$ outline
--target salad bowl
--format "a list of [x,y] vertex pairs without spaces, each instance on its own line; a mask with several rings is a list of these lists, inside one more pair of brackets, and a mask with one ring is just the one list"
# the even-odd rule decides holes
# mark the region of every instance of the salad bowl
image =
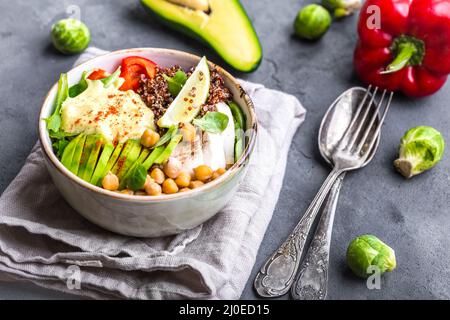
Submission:
[[[156,237],[176,234],[195,227],[210,219],[224,207],[231,199],[245,175],[255,145],[257,134],[257,121],[252,101],[234,77],[220,67],[209,62],[210,68],[216,68],[223,79],[226,87],[231,91],[235,103],[239,105],[246,117],[245,143],[242,155],[225,173],[216,179],[188,192],[152,196],[144,195],[133,195],[110,191],[85,181],[67,169],[57,157],[52,147],[52,141],[50,137],[45,119],[49,118],[53,111],[58,90],[58,84],[54,85],[47,94],[40,111],[39,122],[39,137],[47,169],[54,183],[66,201],[80,214],[93,223],[110,231],[124,235],[140,237]],[[152,48],[136,48],[116,51],[97,57],[75,67],[66,73],[69,86],[78,83],[84,71],[100,68],[112,72],[120,65],[121,60],[130,56],[137,56],[152,60],[159,66],[167,68],[178,64],[182,69],[187,70],[198,63],[201,58],[191,54],[175,50]]]

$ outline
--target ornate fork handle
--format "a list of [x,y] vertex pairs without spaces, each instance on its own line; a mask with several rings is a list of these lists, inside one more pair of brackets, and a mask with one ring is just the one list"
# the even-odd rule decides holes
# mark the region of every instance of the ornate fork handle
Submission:
[[344,172],[336,181],[328,197],[326,204],[322,210],[322,215],[312,241],[296,279],[292,287],[291,294],[294,300],[322,300],[326,298],[327,292],[329,258],[332,230],[339,193],[345,173]]
[[310,231],[312,225],[323,202],[337,178],[338,178],[342,171],[334,169],[329,175],[315,197],[305,213],[297,225],[284,243],[276,250],[262,267],[260,271],[257,275],[254,282],[254,286],[258,294],[262,297],[277,297],[286,294],[289,290],[293,282],[299,266],[300,261],[307,237]]

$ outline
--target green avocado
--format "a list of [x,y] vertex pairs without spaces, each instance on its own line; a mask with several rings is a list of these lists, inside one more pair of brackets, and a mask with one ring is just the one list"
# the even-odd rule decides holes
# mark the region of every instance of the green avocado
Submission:
[[[116,163],[121,153],[123,148],[124,148],[124,144],[122,143],[118,143],[120,144],[117,144],[114,150],[114,151],[108,161],[104,172],[105,175],[112,170],[113,167]],[[102,177],[103,179],[103,176]]]
[[134,162],[138,159],[141,149],[141,145],[139,140],[130,139],[126,142],[123,150],[119,158],[113,168],[112,173],[116,174],[119,179],[120,180]]
[[104,146],[99,159],[96,165],[95,164],[95,169],[90,180],[90,184],[91,183],[98,186],[105,175],[107,174],[106,169],[109,160],[115,149],[114,145],[108,142]]
[[155,148],[145,160],[143,163],[142,163],[146,170],[149,170],[154,163],[157,158],[159,158],[166,148],[164,145],[163,145]]
[[174,135],[164,150],[154,161],[154,163],[158,164],[162,164],[167,161],[170,156],[175,148],[181,140],[183,136],[180,134]]
[[71,140],[65,148],[61,158],[61,163],[68,169],[70,169],[71,164],[72,160],[75,150],[76,146],[77,146],[78,142],[82,135],[78,135],[78,136]]
[[[94,135],[93,141],[92,145],[90,149],[89,156],[85,165],[83,169],[84,169],[82,173],[79,172],[79,177],[88,182],[89,182],[92,176],[99,156],[101,148],[102,147],[104,143],[104,139],[102,135]],[[86,146],[88,142],[89,136],[86,141]]]
[[150,153],[150,149],[148,148],[142,148],[142,150],[138,158],[129,168],[123,176],[123,177],[120,181],[119,191],[126,187],[126,181],[128,177],[133,170],[136,166],[143,163]]
[[85,181],[84,177],[86,173],[87,169],[87,164],[92,153],[97,137],[96,135],[87,135],[82,154],[80,159],[78,171],[77,175]]
[[141,0],[142,4],[168,25],[188,35],[199,39],[208,44],[229,64],[237,70],[245,72],[250,72],[255,70],[260,64],[262,57],[262,48],[253,26],[239,0],[209,0],[209,10],[200,10],[201,6],[192,4],[200,1],[180,0]]
[[86,137],[83,133],[78,136],[79,137],[71,162],[69,169],[71,172],[77,175],[79,170],[81,158],[82,158],[84,148],[86,139]]

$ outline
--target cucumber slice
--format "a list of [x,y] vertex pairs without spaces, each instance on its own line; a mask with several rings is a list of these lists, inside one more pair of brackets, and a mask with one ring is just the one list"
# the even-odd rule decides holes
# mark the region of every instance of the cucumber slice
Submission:
[[175,99],[168,108],[163,116],[159,119],[157,123],[159,127],[167,128],[173,125],[176,125],[180,123],[188,123],[192,121],[199,112],[201,107],[206,101],[209,93],[210,83],[210,72],[206,57],[203,57]]

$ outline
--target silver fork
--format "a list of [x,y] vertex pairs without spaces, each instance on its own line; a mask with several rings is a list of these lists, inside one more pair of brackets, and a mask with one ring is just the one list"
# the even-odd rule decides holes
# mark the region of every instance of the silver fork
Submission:
[[392,100],[393,92],[389,93],[389,97],[379,122],[375,122],[382,107],[387,91],[383,91],[376,110],[372,113],[370,111],[378,91],[376,87],[370,98],[370,85],[343,137],[338,144],[332,155],[334,167],[320,189],[300,221],[286,241],[272,255],[262,267],[255,279],[254,286],[258,294],[263,297],[277,297],[285,294],[290,289],[295,277],[310,229],[316,216],[335,181],[342,173],[362,167],[375,143],[387,114]]

